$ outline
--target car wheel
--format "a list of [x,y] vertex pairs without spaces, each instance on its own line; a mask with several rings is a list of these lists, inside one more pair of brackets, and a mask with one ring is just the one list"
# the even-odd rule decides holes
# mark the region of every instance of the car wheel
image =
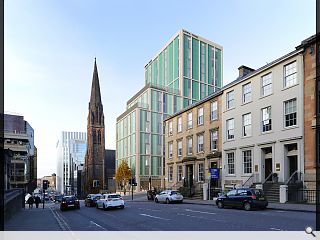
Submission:
[[166,204],[169,204],[170,202],[171,201],[167,198],[166,200]]
[[104,203],[103,205],[103,210],[106,210]]
[[183,201],[183,200],[181,200],[180,202],[182,205]]
[[156,198],[155,197],[155,202],[158,203],[159,203],[158,199]]
[[99,209],[98,204],[96,206],[97,209]]
[[120,208],[123,209],[124,209],[124,205],[121,205]]
[[259,208],[262,210],[265,210],[266,208],[266,206],[264,206]]
[[220,200],[217,204],[218,208],[222,209],[223,207],[224,209],[224,205]]
[[250,211],[251,209],[251,204],[249,202],[245,202],[247,203],[244,203],[244,208],[246,211]]
[[78,206],[77,209],[80,209],[80,206]]
[[150,197],[148,195],[147,199],[150,200]]

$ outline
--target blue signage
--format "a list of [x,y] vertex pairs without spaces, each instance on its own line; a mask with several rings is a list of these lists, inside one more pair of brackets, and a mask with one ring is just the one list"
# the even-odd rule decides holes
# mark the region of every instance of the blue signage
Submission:
[[219,169],[217,168],[210,168],[209,171],[210,169],[211,179],[219,179]]

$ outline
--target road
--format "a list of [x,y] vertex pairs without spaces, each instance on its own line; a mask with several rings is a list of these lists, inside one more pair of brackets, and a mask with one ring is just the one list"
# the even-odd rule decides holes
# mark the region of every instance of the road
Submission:
[[[48,204],[46,210],[46,217],[51,219],[46,220],[50,225],[49,229],[42,229],[34,223],[30,227],[34,230],[98,231],[304,231],[306,226],[311,226],[315,227],[315,214],[308,212],[300,212],[269,210],[262,210],[246,211],[239,209],[219,209],[215,206],[191,204],[167,204],[157,203],[150,201],[145,201],[145,194],[134,201],[126,200],[126,204],[124,209],[114,209],[105,211],[91,207],[85,207],[83,201],[81,201],[81,209],[61,212],[59,208],[59,204]],[[31,230],[30,228],[23,229],[23,223],[15,226],[12,219],[7,225],[6,230]],[[132,199],[127,195],[125,199]]]

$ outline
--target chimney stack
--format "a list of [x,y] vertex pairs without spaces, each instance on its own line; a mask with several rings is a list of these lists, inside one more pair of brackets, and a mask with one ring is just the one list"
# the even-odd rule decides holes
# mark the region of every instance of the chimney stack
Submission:
[[239,77],[237,78],[241,78],[254,71],[256,70],[251,68],[250,68],[246,66],[243,65],[238,68],[239,72]]

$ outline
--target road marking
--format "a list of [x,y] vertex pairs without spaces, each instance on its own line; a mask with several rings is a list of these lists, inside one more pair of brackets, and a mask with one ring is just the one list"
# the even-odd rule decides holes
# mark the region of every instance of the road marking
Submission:
[[198,211],[189,209],[185,209],[185,211],[192,212],[194,212],[206,214],[212,214],[213,215],[217,213],[208,212]]
[[273,230],[282,231],[282,229],[274,228],[270,228],[270,230]]
[[284,211],[275,211],[281,213],[286,212]]
[[98,227],[99,227],[104,230],[107,231],[107,229],[96,223],[92,221],[90,221],[90,223],[96,225]]
[[177,214],[177,215],[190,217],[193,218],[203,219],[213,221],[222,222],[226,222],[224,220],[212,219],[207,218],[203,217],[195,216],[186,214],[178,213]]
[[167,220],[171,220],[169,219],[163,218],[150,215],[146,214],[141,214],[139,215],[144,216],[158,219]]
[[137,209],[143,210],[156,211],[161,211],[163,210],[155,209],[151,209],[143,208],[139,208]]

